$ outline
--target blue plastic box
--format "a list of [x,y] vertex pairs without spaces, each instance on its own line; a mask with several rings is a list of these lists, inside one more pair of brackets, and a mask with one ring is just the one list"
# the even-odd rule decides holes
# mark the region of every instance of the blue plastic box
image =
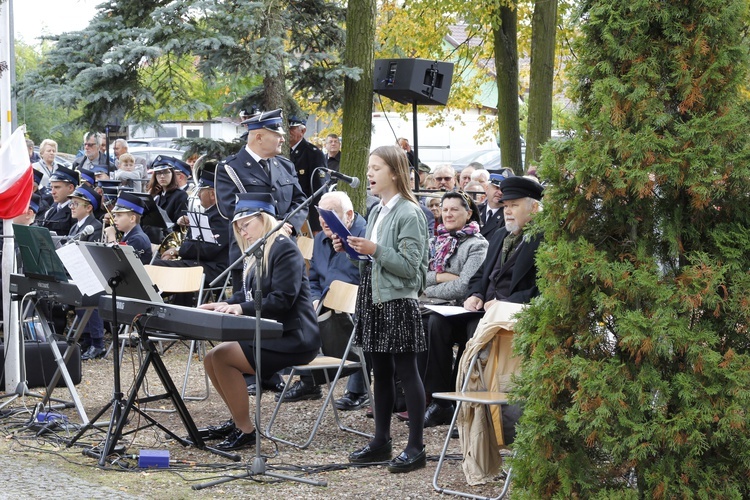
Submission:
[[169,464],[170,454],[168,450],[140,450],[138,464],[139,468],[168,468]]

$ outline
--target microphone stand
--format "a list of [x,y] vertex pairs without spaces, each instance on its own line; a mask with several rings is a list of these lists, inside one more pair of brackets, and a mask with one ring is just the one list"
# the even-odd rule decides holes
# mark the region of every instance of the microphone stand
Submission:
[[238,475],[224,477],[217,480],[192,486],[193,490],[199,490],[239,479],[257,476],[267,476],[277,479],[294,481],[317,486],[327,486],[327,481],[317,481],[301,477],[290,476],[268,471],[265,458],[261,454],[261,445],[263,434],[261,430],[261,400],[263,391],[261,380],[261,355],[262,287],[262,277],[263,261],[265,245],[269,237],[281,229],[296,214],[307,207],[329,187],[332,179],[328,178],[325,183],[299,206],[290,212],[273,228],[261,238],[257,240],[236,260],[220,275],[209,285],[212,287],[223,281],[228,273],[246,258],[252,255],[256,258],[254,266],[255,274],[255,289],[254,293],[255,307],[255,375],[256,379],[255,414],[256,441],[255,446],[255,455],[248,471]]

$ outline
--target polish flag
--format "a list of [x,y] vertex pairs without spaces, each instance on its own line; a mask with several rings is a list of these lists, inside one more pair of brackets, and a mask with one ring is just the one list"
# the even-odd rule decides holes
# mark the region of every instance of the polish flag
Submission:
[[28,208],[33,188],[33,173],[25,140],[23,127],[19,127],[11,136],[10,140],[0,148],[0,219],[11,219],[26,212]]

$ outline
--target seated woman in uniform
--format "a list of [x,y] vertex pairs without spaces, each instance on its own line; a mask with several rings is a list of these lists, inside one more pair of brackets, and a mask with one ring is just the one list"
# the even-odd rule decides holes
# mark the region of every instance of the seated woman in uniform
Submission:
[[176,158],[160,155],[154,161],[152,167],[153,172],[147,188],[149,194],[154,200],[157,206],[165,211],[169,219],[176,226],[168,228],[166,233],[157,228],[147,228],[146,231],[152,243],[160,244],[167,233],[177,230],[176,222],[187,211],[188,194],[178,186],[174,169],[188,168],[187,164]]
[[[292,365],[308,363],[317,355],[320,345],[317,318],[313,307],[304,260],[295,242],[283,232],[275,232],[267,240],[264,251],[263,269],[255,269],[255,257],[246,258],[243,271],[244,279],[243,288],[225,302],[203,304],[201,308],[237,315],[255,315],[254,290],[257,286],[259,274],[262,295],[261,314],[263,318],[277,321],[284,324],[283,335],[278,339],[262,340],[259,372],[269,375]],[[204,365],[213,385],[229,409],[232,419],[222,425],[208,428],[201,433],[207,438],[226,438],[215,447],[224,450],[233,450],[255,445],[256,433],[250,410],[246,384],[243,374],[255,374],[258,366],[255,356],[254,341],[248,340],[239,342],[225,342],[208,352],[204,359]],[[272,195],[264,193],[239,193],[232,225],[239,247],[243,252],[272,229],[277,223]]]

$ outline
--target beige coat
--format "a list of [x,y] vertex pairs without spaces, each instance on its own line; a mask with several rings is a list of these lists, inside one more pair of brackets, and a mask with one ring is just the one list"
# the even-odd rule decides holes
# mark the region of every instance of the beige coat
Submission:
[[[523,309],[524,305],[504,302],[498,302],[485,313],[472,338],[467,341],[465,352],[460,359],[456,390],[461,391],[472,357],[479,351],[479,358],[465,388],[466,391],[478,391],[509,392],[511,388],[511,376],[520,369],[521,359],[512,355],[512,338],[515,322],[514,315]],[[501,471],[502,461],[499,451],[504,444],[500,411],[500,407],[496,405],[489,406],[475,403],[464,403],[458,416],[457,425],[459,429],[460,443],[464,458],[463,468],[468,484],[473,485],[482,484],[495,479]],[[483,384],[479,374],[480,370],[486,384]]]

